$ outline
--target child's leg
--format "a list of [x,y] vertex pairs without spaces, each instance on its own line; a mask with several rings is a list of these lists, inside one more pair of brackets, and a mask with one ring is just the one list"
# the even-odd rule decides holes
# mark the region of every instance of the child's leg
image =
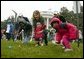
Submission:
[[39,42],[42,47],[43,45],[43,39],[41,38],[39,38]]
[[17,39],[17,35],[15,35],[14,38],[15,42]]
[[59,33],[56,33],[55,35],[57,45],[58,44],[60,44],[62,37]]
[[25,39],[27,43],[28,43],[31,37],[27,35],[26,34],[26,38]]
[[47,34],[43,34],[46,35],[44,37],[44,41],[45,45],[48,45]]
[[38,46],[38,42],[37,40],[35,46]]
[[71,46],[69,41],[70,40],[65,37],[63,37],[62,41],[63,39],[63,44],[65,48],[64,52],[70,51],[74,51],[71,49]]
[[39,44],[39,39],[35,39],[35,46],[38,46]]
[[66,48],[71,49],[71,46],[69,40],[66,36],[63,36],[62,41],[62,42],[65,47]]

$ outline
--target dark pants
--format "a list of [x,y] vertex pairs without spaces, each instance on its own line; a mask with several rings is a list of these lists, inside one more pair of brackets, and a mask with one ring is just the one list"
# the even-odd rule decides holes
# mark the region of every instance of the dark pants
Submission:
[[6,33],[6,39],[9,40],[10,40],[11,36],[11,34],[10,33]]
[[40,38],[36,39],[35,37],[35,41],[39,41],[35,44],[41,45],[40,44],[39,42],[43,43],[43,38]]
[[6,39],[10,40],[12,38],[14,42],[14,35],[9,33],[6,33]]
[[44,39],[45,45],[48,45],[47,34],[45,34]]
[[47,30],[44,30],[44,41],[45,45],[48,45],[47,34],[48,34]]

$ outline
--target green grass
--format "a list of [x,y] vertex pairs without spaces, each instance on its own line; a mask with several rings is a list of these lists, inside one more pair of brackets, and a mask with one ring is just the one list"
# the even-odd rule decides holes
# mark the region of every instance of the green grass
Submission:
[[[49,42],[48,46],[38,46],[36,47],[34,43],[35,42],[29,42],[29,44],[22,44],[21,41],[15,42],[11,41],[13,40],[8,41],[4,40],[1,40],[1,58],[83,58],[83,43],[81,43],[79,48],[77,47],[77,43],[71,43],[73,50],[74,51],[68,52],[64,52],[64,48],[63,50],[61,46],[57,46],[53,44],[50,42]],[[7,47],[9,46],[11,45],[13,47],[10,49]],[[21,45],[21,47],[18,46]]]

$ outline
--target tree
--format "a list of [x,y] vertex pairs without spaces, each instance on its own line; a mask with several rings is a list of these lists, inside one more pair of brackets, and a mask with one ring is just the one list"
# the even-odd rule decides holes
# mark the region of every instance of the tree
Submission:
[[[77,13],[76,15],[73,11],[69,11],[66,7],[62,7],[60,13],[60,14],[64,16],[66,20],[67,21],[71,23],[72,23],[77,26],[77,20],[79,20],[79,27],[81,28],[79,28],[82,32],[83,30],[83,6],[81,6],[81,13],[78,13],[78,17],[77,18]],[[80,19],[77,19],[78,18]]]
[[71,20],[73,12],[69,12],[69,11],[66,7],[62,7],[60,13],[62,15],[65,17],[66,21],[71,22],[72,18]]
[[1,29],[6,29],[7,21],[8,20],[3,20],[5,21],[1,22]]

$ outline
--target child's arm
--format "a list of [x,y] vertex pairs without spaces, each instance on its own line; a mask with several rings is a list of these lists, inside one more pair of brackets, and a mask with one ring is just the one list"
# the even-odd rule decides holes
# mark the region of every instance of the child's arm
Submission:
[[36,33],[39,34],[43,32],[43,30],[42,30],[38,32]]

